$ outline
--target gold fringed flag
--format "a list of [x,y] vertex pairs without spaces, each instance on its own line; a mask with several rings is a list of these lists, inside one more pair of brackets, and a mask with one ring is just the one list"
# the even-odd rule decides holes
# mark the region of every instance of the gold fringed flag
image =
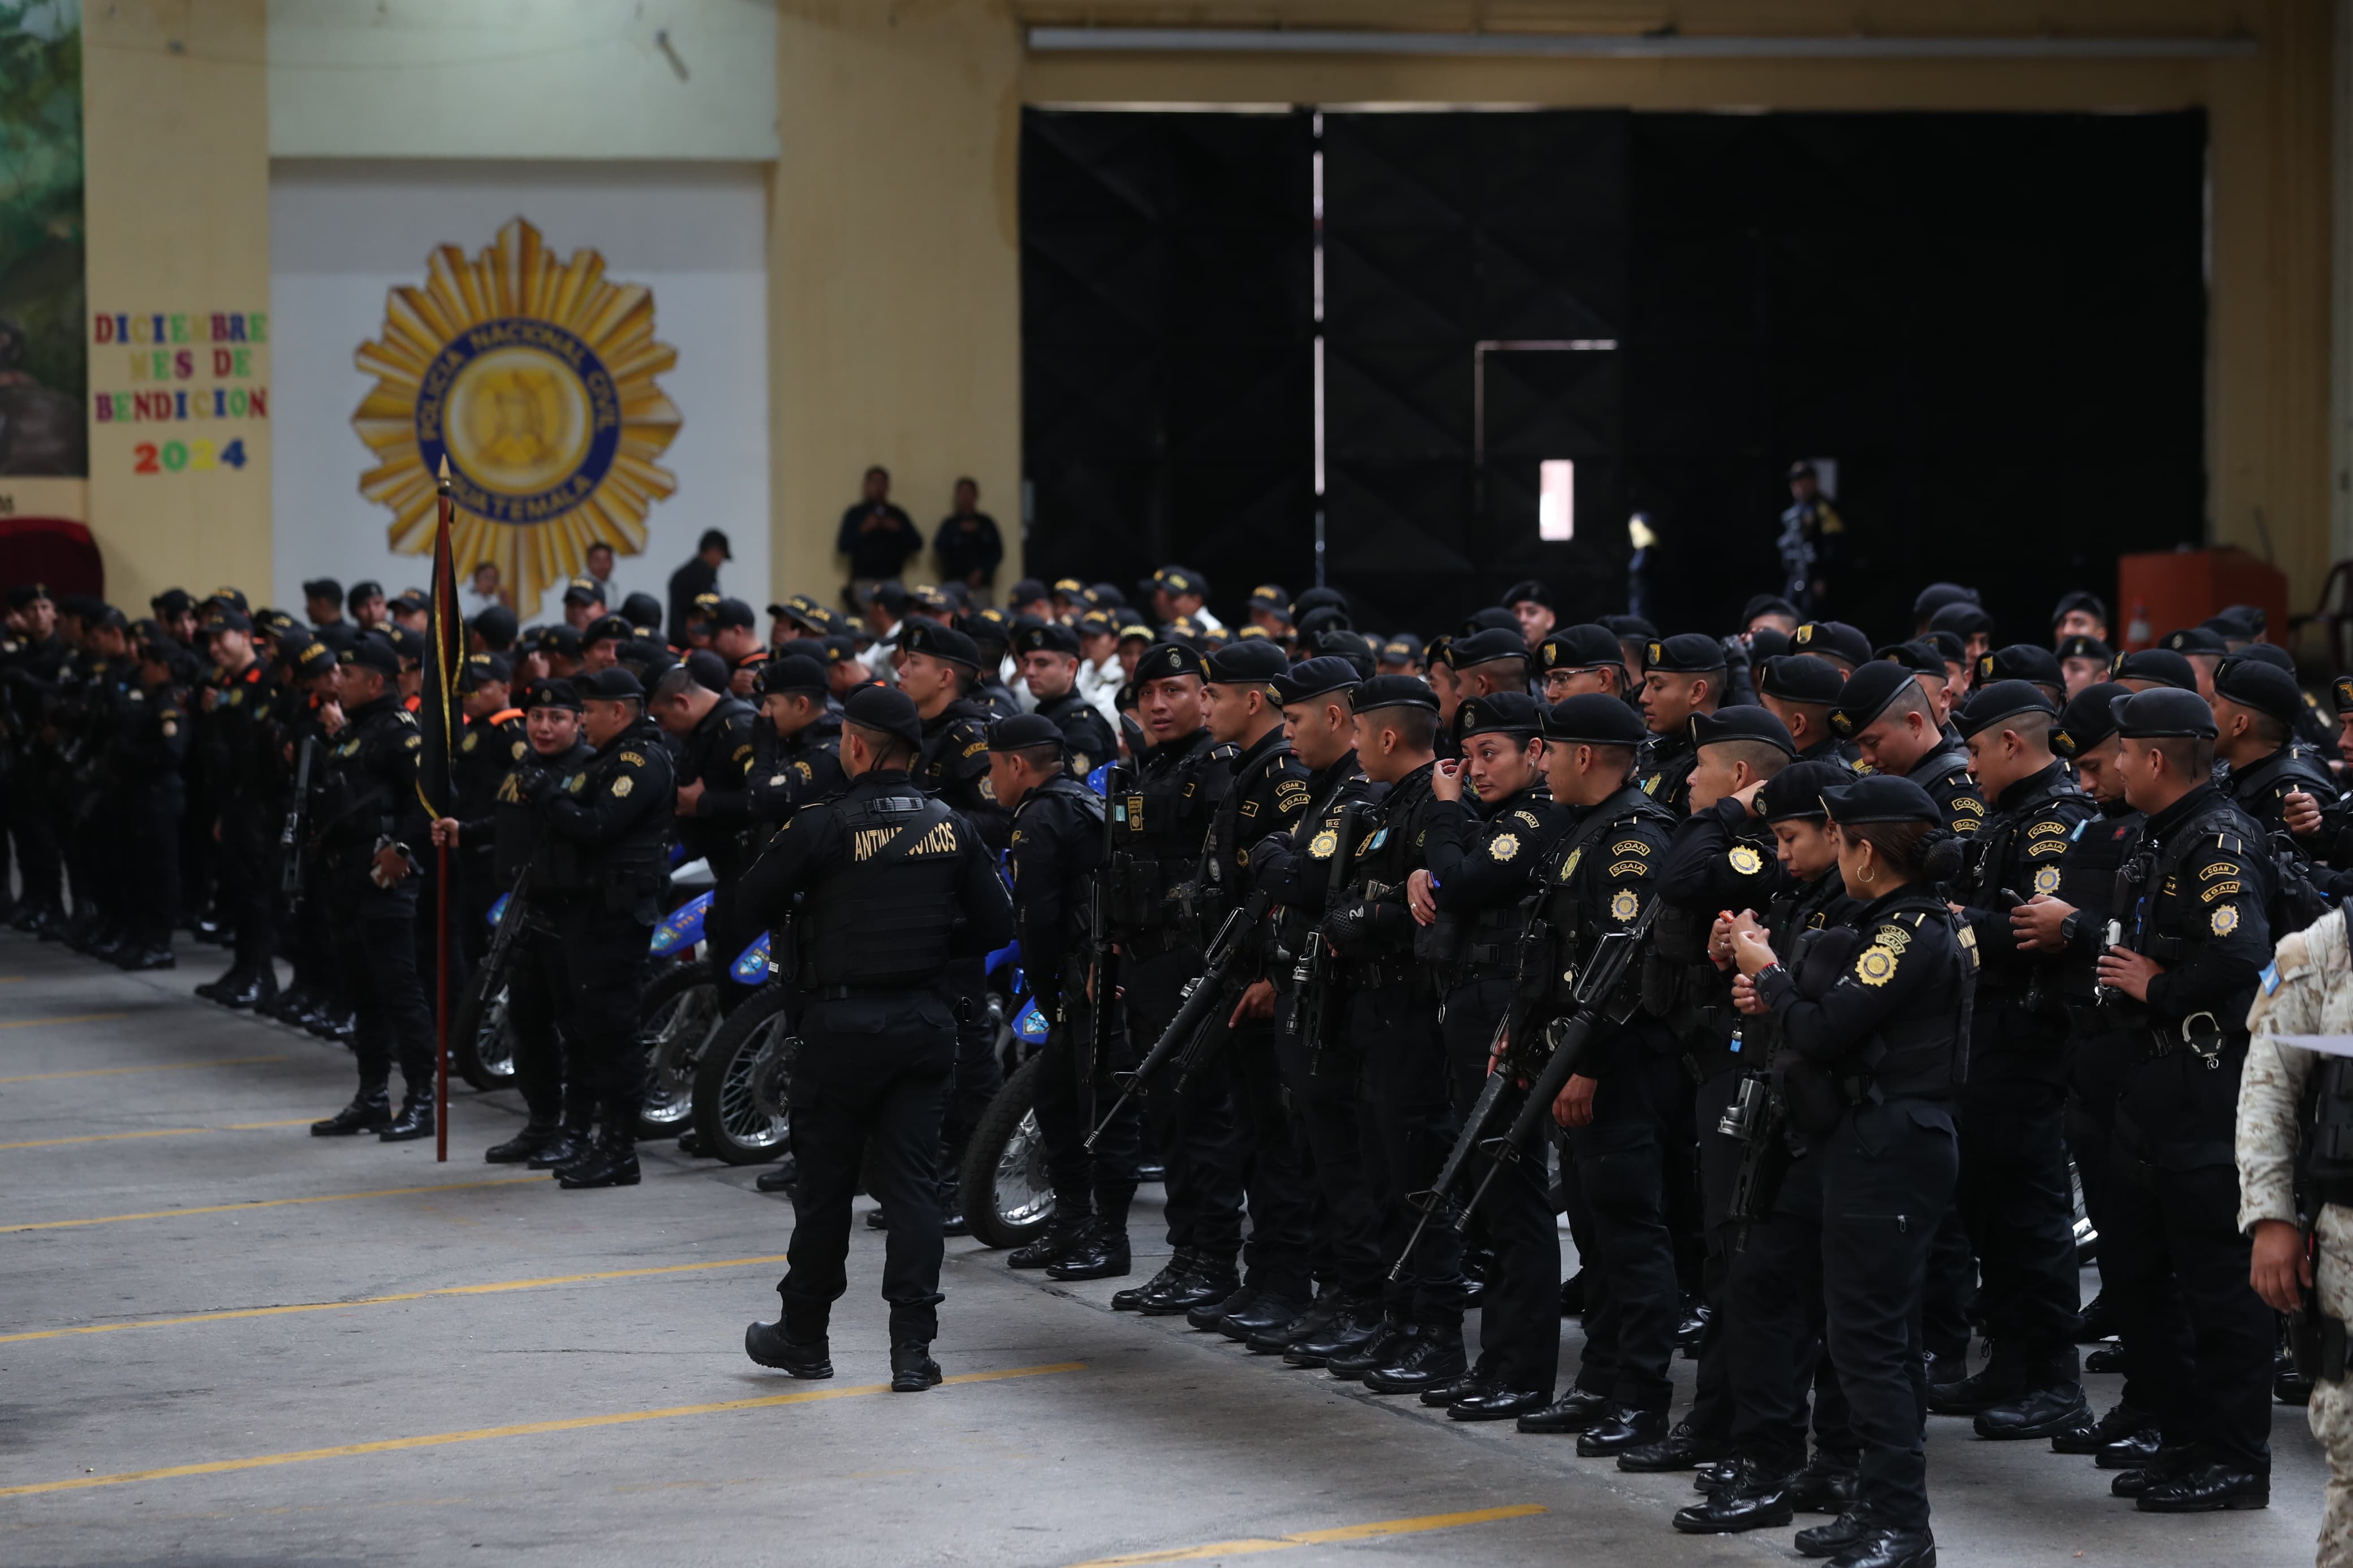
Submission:
[[436,819],[453,816],[455,807],[452,771],[462,720],[457,683],[465,667],[464,626],[457,598],[458,582],[452,549],[452,498],[448,462],[444,458],[438,480],[438,521],[434,543],[429,614],[417,720],[423,735],[417,789],[429,814]]

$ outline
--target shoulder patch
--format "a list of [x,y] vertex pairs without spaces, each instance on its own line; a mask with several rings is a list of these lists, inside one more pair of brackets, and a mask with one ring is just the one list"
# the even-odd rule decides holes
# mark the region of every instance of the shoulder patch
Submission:
[[1495,836],[1489,843],[1489,852],[1492,858],[1499,862],[1511,860],[1516,854],[1520,847],[1518,837],[1510,833],[1504,833]]
[[412,734],[404,738],[403,742],[404,749],[411,749],[421,748],[422,739],[421,734]]
[[2028,829],[2029,838],[2048,836],[2072,836],[2071,826],[2063,821],[2046,819],[2033,823]]
[[1973,795],[1957,794],[1949,803],[1949,809],[1959,812],[1967,812],[1981,818],[1986,813],[1986,807],[1983,802]]
[[1608,868],[1608,873],[1611,878],[1630,877],[1647,877],[1651,868],[1646,862],[1635,860],[1614,861]]
[[641,767],[645,765],[645,759],[643,755],[634,751],[624,751],[618,754],[618,761],[634,767]]
[[480,738],[479,732],[470,731],[465,737],[461,743],[461,751],[470,752],[476,751]]
[[1653,851],[1647,842],[1638,838],[1629,838],[1613,843],[1610,848],[1611,855],[1630,855],[1647,856]]
[[2046,838],[2029,842],[2025,848],[2025,853],[2029,858],[2063,855],[2068,847],[2067,840],[2061,838]]
[[1874,943],[1859,953],[1855,961],[1853,973],[1863,984],[1875,987],[1886,984],[1895,971],[1899,959],[1898,952],[1887,946]]
[[511,752],[512,759],[519,761],[522,758],[527,749],[527,742],[519,739],[512,743]]
[[2235,904],[2224,904],[2214,908],[2210,917],[2210,927],[2215,936],[2228,936],[2238,929],[2240,922],[2239,910]]
[[1893,923],[1881,926],[1874,935],[1873,941],[1875,944],[1886,947],[1899,953],[1905,949],[1912,938],[1912,933]]
[[1763,857],[1754,847],[1745,844],[1737,844],[1730,849],[1727,857],[1730,867],[1737,874],[1745,877],[1757,875],[1763,869]]
[[2200,892],[2200,902],[2211,903],[2220,899],[2238,894],[2243,889],[2243,883],[2236,879],[2210,884]]
[[2241,874],[2241,868],[2235,864],[2223,861],[2217,861],[2200,869],[2199,874],[2201,880],[2226,876],[2237,876]]

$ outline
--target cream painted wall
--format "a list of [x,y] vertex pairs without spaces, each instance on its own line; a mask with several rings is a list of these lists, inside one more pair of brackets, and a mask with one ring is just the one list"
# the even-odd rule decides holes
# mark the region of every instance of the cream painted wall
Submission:
[[[90,522],[102,551],[110,598],[142,614],[151,595],[175,584],[203,594],[227,582],[258,587],[269,579],[271,417],[118,421],[95,417],[119,393],[207,405],[210,393],[270,389],[269,342],[251,342],[254,314],[269,310],[268,157],[262,0],[112,0],[84,5],[87,265],[90,311],[132,328],[132,342],[92,345]],[[225,337],[234,313],[248,341],[211,342],[216,313]],[[164,379],[154,380],[155,326],[162,316]],[[216,347],[230,352],[229,376],[213,374]],[[231,442],[241,442],[242,468],[221,461]]]
[[776,155],[776,16],[765,0],[269,0],[268,40],[270,151],[276,157],[767,160]]
[[1010,14],[996,0],[779,0],[777,51],[781,148],[771,199],[770,356],[775,587],[834,601],[845,578],[832,542],[842,510],[857,499],[861,470],[877,461],[893,469],[896,498],[927,531],[945,513],[954,478],[972,474],[1000,526],[1018,534],[1020,460],[1016,174],[1021,51]]

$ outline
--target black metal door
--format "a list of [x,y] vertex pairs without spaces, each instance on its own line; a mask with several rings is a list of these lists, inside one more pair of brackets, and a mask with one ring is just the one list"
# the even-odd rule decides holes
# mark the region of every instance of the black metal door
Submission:
[[1179,561],[1209,575],[1212,608],[1230,622],[1254,583],[1272,579],[1297,592],[1313,559],[1312,123],[1305,114],[1067,112],[1025,110],[1020,163],[1024,468],[1030,489],[1029,561],[1050,574],[1114,582],[1133,598],[1137,580],[1162,563]]

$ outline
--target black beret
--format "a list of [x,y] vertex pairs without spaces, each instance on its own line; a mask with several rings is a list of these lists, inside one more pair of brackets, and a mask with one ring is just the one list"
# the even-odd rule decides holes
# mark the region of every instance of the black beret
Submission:
[[1451,634],[1440,634],[1426,644],[1423,652],[1423,661],[1426,668],[1434,668],[1442,664],[1451,670],[1455,668],[1453,646],[1456,637]]
[[1651,638],[1646,645],[1645,660],[1646,668],[1670,673],[1704,674],[1725,668],[1726,654],[1716,639],[1702,634],[1687,633],[1663,638]]
[[141,657],[153,662],[169,665],[181,658],[186,650],[176,640],[156,631],[144,637],[140,649]]
[[1780,596],[1770,594],[1758,594],[1751,597],[1744,606],[1741,616],[1742,625],[1745,630],[1748,624],[1761,616],[1783,616],[1795,621],[1802,621],[1804,617],[1789,601]]
[[2078,658],[2097,659],[2105,669],[2114,658],[2114,653],[2109,645],[2095,637],[2079,634],[2061,639],[2056,650],[2056,657],[2062,660]]
[[2231,662],[2249,658],[2295,675],[2295,668],[2293,657],[2284,648],[2273,644],[2252,642],[2229,655],[2221,668],[2227,668]]
[[2086,687],[2068,701],[2061,710],[2058,724],[2052,734],[2053,748],[2063,755],[2073,758],[2116,734],[2116,721],[2113,710],[2115,700],[2130,695],[2128,689],[2113,682],[2101,682]]
[[2216,676],[2214,684],[2216,696],[2261,713],[2284,725],[2294,725],[2303,708],[2303,693],[2293,674],[2257,660],[2235,658],[2224,661]]
[[754,681],[754,692],[758,695],[800,692],[822,694],[829,689],[825,667],[817,660],[797,653],[772,659],[763,667]]
[[1823,790],[1852,782],[1854,774],[1840,763],[1825,760],[1795,762],[1766,782],[1756,795],[1757,814],[1768,823],[1800,819],[1823,820],[1829,814],[1820,795]]
[[1207,679],[1217,683],[1246,685],[1269,683],[1290,668],[1289,659],[1280,646],[1263,637],[1256,639],[1239,640],[1218,648],[1207,658]]
[[911,623],[898,641],[902,652],[928,656],[977,670],[980,663],[978,649],[971,638],[964,633],[933,622],[918,620]]
[[1977,688],[1952,717],[1957,729],[1965,737],[1972,736],[2026,712],[2055,717],[2056,710],[2037,685],[2024,679],[2002,679]]
[[2179,629],[2168,633],[2159,640],[2158,647],[2186,656],[2191,654],[2221,655],[2229,651],[2226,641],[2221,635],[2203,626]]
[[1351,691],[1363,679],[1356,667],[1345,658],[1326,656],[1306,659],[1269,679],[1281,702],[1286,705],[1300,703],[1337,691]]
[[1458,710],[1454,727],[1458,739],[1467,739],[1478,733],[1491,732],[1526,736],[1536,735],[1543,724],[1543,708],[1536,699],[1524,692],[1509,691],[1466,699]]
[[993,752],[1015,752],[1049,744],[1062,748],[1067,746],[1066,737],[1059,725],[1042,714],[1030,712],[1013,715],[997,721],[989,727],[987,741],[988,749]]
[[2165,738],[2173,737],[2214,738],[2218,732],[2210,706],[2194,692],[2160,687],[2113,700],[2111,709],[2118,732],[2128,738]]
[[576,712],[581,710],[582,702],[575,684],[569,679],[554,679],[535,683],[530,688],[522,705],[527,710],[546,708],[569,710]]
[[1189,675],[1207,679],[1207,668],[1200,653],[1189,646],[1173,642],[1158,642],[1148,647],[1139,658],[1133,679],[1137,683]]
[[681,661],[693,682],[707,690],[724,694],[730,688],[732,673],[723,657],[706,648],[691,650]]
[[1842,686],[1831,720],[1833,730],[1848,738],[1870,726],[1905,690],[1918,691],[1915,672],[1890,660],[1874,660],[1859,667]]
[[2198,685],[2195,671],[2184,656],[2170,649],[2150,648],[2123,654],[2116,662],[2113,674],[2116,679],[2147,679],[2195,694]]
[[2268,614],[2262,606],[2240,604],[2227,606],[2200,624],[2209,629],[2250,641],[2258,640],[2268,627]]
[[2054,629],[2068,615],[2080,611],[2087,612],[2103,624],[2107,622],[2107,606],[2101,597],[2086,591],[2078,590],[2063,595],[2052,614],[2051,624]]
[[1539,666],[1545,670],[1593,668],[1607,666],[1623,668],[1623,648],[1615,634],[1600,625],[1588,623],[1557,628],[1542,639],[1536,650]]
[[887,733],[920,750],[923,740],[922,722],[913,700],[898,689],[878,685],[860,688],[851,693],[844,706],[845,720],[865,728]]
[[1548,741],[1633,748],[1640,745],[1649,734],[1641,716],[1621,699],[1604,693],[1584,693],[1566,699],[1549,709],[1544,718],[1542,733]]
[[1943,651],[1934,643],[1923,639],[1888,645],[1875,650],[1874,658],[1894,663],[1916,673],[1945,680],[1949,675]]
[[1523,602],[1532,602],[1547,608],[1553,605],[1552,595],[1547,585],[1538,580],[1526,580],[1514,584],[1504,592],[1499,602],[1506,609]]
[[1871,658],[1871,645],[1866,635],[1858,628],[1846,623],[1832,622],[1808,622],[1798,628],[1792,638],[1792,652],[1811,655],[1830,654],[1851,666],[1861,666]]
[[1913,612],[1915,618],[1934,615],[1947,606],[1956,604],[1978,604],[1978,596],[1977,590],[1961,584],[1948,582],[1936,582],[1923,588],[1914,600]]
[[604,604],[605,591],[601,584],[595,578],[584,575],[569,579],[562,597],[565,604]]
[[636,625],[619,615],[607,615],[593,621],[581,631],[581,639],[584,646],[605,640],[628,640],[635,635]]
[[617,665],[575,678],[575,686],[585,699],[613,700],[631,699],[641,700],[645,698],[645,689],[638,676],[628,668]]
[[1917,640],[1933,647],[1945,663],[1957,665],[1964,662],[1967,656],[1966,641],[1959,633],[1948,627],[1932,629]]
[[1041,622],[1022,627],[1015,633],[1012,641],[1014,652],[1024,656],[1039,651],[1078,657],[1082,652],[1079,633],[1058,622]]
[[1525,662],[1528,651],[1524,637],[1514,625],[1514,628],[1490,627],[1467,636],[1457,636],[1452,645],[1454,668],[1464,669],[1489,663],[1516,658]]
[[471,623],[472,629],[493,644],[512,645],[516,636],[519,623],[515,611],[506,605],[492,605],[482,610],[474,616]]
[[1418,677],[1408,675],[1384,675],[1363,681],[1356,687],[1352,700],[1355,711],[1362,713],[1385,708],[1404,706],[1419,707],[1436,712],[1440,705],[1436,694],[1427,683]]
[[573,659],[580,658],[582,644],[578,630],[567,625],[552,625],[539,630],[539,645],[543,653]]
[[1915,822],[1935,824],[1943,821],[1936,803],[1921,785],[1908,778],[1875,773],[1849,784],[1826,786],[1820,791],[1831,818],[1842,826]]
[[2057,654],[2033,644],[2012,644],[1981,656],[1977,663],[1975,679],[1981,684],[2023,681],[2059,686],[2064,683]]
[[1784,656],[1791,650],[1791,637],[1774,626],[1755,626],[1746,633],[1752,664],[1764,659]]
[[1724,708],[1716,712],[1695,712],[1692,717],[1692,745],[1714,745],[1721,741],[1759,741],[1796,757],[1799,744],[1788,738],[1788,727],[1756,703],[1741,703],[1738,708]]
[[461,690],[483,681],[504,683],[512,680],[512,664],[503,655],[482,653],[469,656],[459,677]]
[[1734,741],[1753,741],[1767,743],[1794,756],[1796,748],[1783,721],[1757,704],[1743,704],[1711,713],[1694,714],[1690,722],[1695,745],[1702,746]]
[[1994,624],[1990,616],[1974,603],[1958,602],[1947,605],[1936,611],[1929,623],[1934,629],[1951,631],[1965,637],[1991,632]]
[[2332,682],[2332,702],[2337,712],[2341,715],[2353,710],[2353,677],[2340,676]]
[[1600,617],[1599,622],[1622,639],[1647,640],[1658,638],[1661,635],[1656,626],[1645,617],[1630,615],[1613,615]]
[[1303,616],[1314,609],[1324,607],[1336,608],[1345,614],[1347,609],[1347,602],[1344,594],[1335,588],[1318,586],[1301,592],[1291,604],[1291,610],[1294,616]]
[[1844,682],[1836,668],[1822,658],[1806,656],[1786,655],[1767,659],[1757,689],[1761,693],[1787,701],[1827,706],[1837,702]]
[[399,655],[391,643],[380,636],[367,635],[360,637],[340,656],[338,662],[347,666],[374,670],[388,678],[397,677],[400,669]]

